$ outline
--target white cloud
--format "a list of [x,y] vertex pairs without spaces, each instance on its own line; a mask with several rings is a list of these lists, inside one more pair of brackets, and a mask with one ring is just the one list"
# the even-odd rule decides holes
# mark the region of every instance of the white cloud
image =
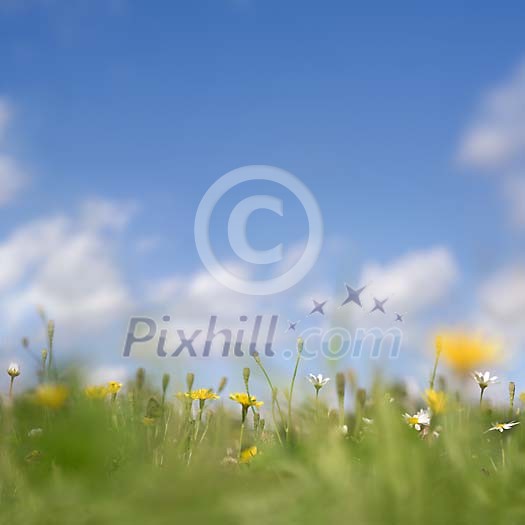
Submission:
[[515,355],[521,350],[525,341],[525,325],[522,321],[525,317],[525,267],[521,265],[515,265],[502,268],[479,286],[478,297],[480,306],[478,311],[474,313],[474,323],[482,328],[484,332],[503,342],[505,353],[508,357]]
[[525,177],[516,174],[525,171],[525,62],[523,62],[508,80],[489,92],[484,96],[477,115],[462,138],[458,154],[460,162],[466,166],[483,170],[503,178],[500,185],[504,197],[508,203],[509,215],[514,226],[525,229]]
[[412,314],[435,304],[446,297],[457,280],[459,273],[458,266],[452,253],[446,247],[434,247],[430,249],[411,252],[385,265],[370,263],[364,266],[361,280],[363,284],[370,283],[369,291],[379,298],[390,297],[390,303],[395,306],[398,311],[407,311]]
[[34,268],[39,262],[45,259],[47,254],[52,253],[68,235],[68,229],[69,223],[65,216],[54,217],[36,221],[20,227],[6,240],[0,244],[0,292],[4,293],[9,289],[18,285],[30,270]]
[[185,280],[179,276],[173,276],[165,278],[146,284],[146,296],[149,301],[156,304],[165,304],[173,302],[184,289]]
[[478,168],[497,169],[508,167],[518,161],[523,161],[525,148],[525,63],[520,65],[509,80],[492,90],[484,97],[477,116],[467,130],[462,140],[459,153],[460,160],[466,165]]
[[26,181],[26,177],[25,175],[14,159],[6,155],[0,154],[0,207],[10,202],[23,187]]
[[[256,298],[233,291],[223,285],[205,270],[186,275],[173,275],[146,284],[147,298],[154,304],[164,307],[166,313],[174,314],[181,318],[192,320],[209,319],[209,315],[219,315],[224,319],[230,320],[237,319],[241,315],[247,315],[256,310]],[[234,273],[246,277],[245,268],[237,267],[231,264],[227,268]]]
[[81,217],[84,224],[90,230],[110,229],[117,230],[122,230],[128,223],[131,217],[137,211],[137,205],[132,202],[123,203],[100,199],[89,199],[82,204],[81,211]]
[[[480,287],[479,296],[481,306],[483,313],[502,323],[512,325],[518,324],[522,325],[525,318],[525,268],[520,266],[513,266],[504,268],[491,277]],[[525,325],[523,329],[525,333]]]
[[[92,223],[86,224],[83,219],[64,215],[37,220],[17,229],[0,246],[0,289],[5,299],[0,305],[0,315],[15,325],[34,313],[36,306],[42,305],[54,320],[63,327],[73,329],[76,333],[102,326],[129,310],[131,298],[116,262],[113,247],[114,238],[104,234],[104,226],[114,224],[112,216],[99,221],[96,228]],[[117,214],[123,214],[118,204],[112,203]]]

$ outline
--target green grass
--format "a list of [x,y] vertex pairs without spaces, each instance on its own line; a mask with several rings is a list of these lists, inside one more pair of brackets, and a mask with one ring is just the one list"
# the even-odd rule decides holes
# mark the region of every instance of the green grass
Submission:
[[[407,410],[417,408],[401,389],[376,382],[365,395],[345,386],[346,403],[359,409],[343,414],[348,433],[341,433],[339,411],[323,404],[327,388],[334,388],[335,381],[323,388],[317,410],[314,397],[307,399],[294,398],[293,425],[286,436],[286,424],[276,411],[277,428],[272,424],[272,407],[266,405],[259,410],[264,421],[254,430],[254,410],[247,413],[243,447],[257,446],[258,454],[247,463],[237,463],[241,416],[240,406],[229,400],[225,390],[220,399],[206,402],[197,437],[198,402],[194,402],[190,415],[188,401],[176,399],[169,390],[162,405],[162,388],[138,387],[136,382],[124,386],[115,399],[89,400],[73,379],[62,379],[71,390],[65,405],[55,410],[35,404],[33,393],[16,393],[12,402],[4,402],[0,414],[0,522],[16,524],[187,523],[311,524],[348,522],[358,524],[424,524],[524,523],[525,517],[525,436],[520,425],[503,433],[486,431],[493,421],[509,421],[509,407],[488,410],[454,401],[451,392],[446,412],[433,418],[431,429],[439,431],[439,438],[428,431],[426,437],[407,425],[401,415]],[[35,427],[43,430],[40,435],[29,435]],[[372,423],[363,422],[362,417],[373,419]]]

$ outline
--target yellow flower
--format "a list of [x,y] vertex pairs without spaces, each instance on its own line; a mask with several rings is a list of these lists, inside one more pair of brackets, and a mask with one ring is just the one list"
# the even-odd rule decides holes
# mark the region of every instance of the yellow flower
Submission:
[[104,399],[107,395],[109,391],[107,387],[103,385],[91,385],[86,387],[84,391],[86,396],[91,399]]
[[151,426],[155,425],[156,421],[156,419],[151,417],[145,416],[143,418],[143,424],[146,426]]
[[257,455],[258,451],[256,446],[251,446],[241,451],[240,458],[240,463],[249,463],[252,459],[254,457]]
[[43,384],[36,389],[35,396],[35,400],[37,404],[53,409],[61,408],[65,403],[70,392],[66,386],[57,384]]
[[219,399],[219,396],[210,389],[201,388],[201,389],[193,390],[184,394],[186,398],[190,398],[193,400],[198,400],[202,401],[209,400]]
[[486,340],[479,336],[461,332],[451,332],[440,335],[440,344],[443,357],[454,370],[462,374],[466,374],[479,367],[479,365],[494,362],[500,357],[500,349],[494,342]]
[[109,381],[108,384],[108,391],[110,394],[115,395],[119,392],[122,387],[122,383],[115,381]]
[[242,405],[244,409],[246,409],[252,406],[259,407],[265,404],[261,401],[257,401],[256,396],[249,396],[245,393],[235,393],[229,395],[230,399]]
[[444,412],[446,408],[446,403],[447,401],[445,392],[428,389],[425,391],[425,399],[433,414],[439,414]]

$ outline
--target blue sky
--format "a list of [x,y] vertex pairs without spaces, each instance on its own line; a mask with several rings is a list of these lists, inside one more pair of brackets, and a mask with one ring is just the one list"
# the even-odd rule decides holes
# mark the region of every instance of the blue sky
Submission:
[[[175,304],[184,304],[193,297],[179,280],[189,284],[203,272],[193,240],[193,221],[200,198],[217,178],[234,168],[251,164],[267,164],[284,168],[299,177],[317,197],[325,222],[325,248],[311,276],[288,294],[255,304],[268,312],[277,301],[283,318],[301,315],[301,300],[316,293],[344,298],[342,282],[357,284],[369,274],[377,284],[390,283],[398,307],[410,313],[412,302],[428,288],[437,287],[417,308],[417,339],[432,325],[460,320],[492,325],[494,308],[479,306],[494,288],[514,290],[523,285],[523,236],[521,197],[525,164],[518,153],[524,130],[484,100],[498,88],[522,113],[525,90],[517,72],[525,56],[523,29],[525,10],[521,2],[507,2],[504,8],[489,2],[441,3],[439,8],[413,3],[400,6],[385,2],[357,6],[344,2],[230,0],[190,2],[76,1],[8,0],[0,4],[0,95],[6,116],[0,130],[0,152],[24,182],[0,206],[0,259],[7,267],[15,254],[24,271],[1,289],[4,303],[16,297],[19,314],[5,314],[10,326],[1,338],[0,355],[10,359],[20,332],[32,329],[29,302],[43,299],[62,263],[68,267],[64,280],[98,282],[108,310],[102,317],[115,321],[104,337],[105,344],[119,346],[128,308],[136,313],[171,308],[168,296],[153,308],[147,290],[173,290]],[[279,241],[292,246],[303,239],[302,215],[290,203],[292,214],[280,220],[262,213],[248,231],[254,246],[269,247]],[[40,249],[35,255],[16,248],[13,238],[30,225],[44,224],[59,216],[64,222],[51,237],[72,248],[62,258]],[[68,313],[68,299],[79,308],[79,318],[93,313],[73,283],[46,306]],[[514,145],[488,159],[476,147],[488,127]],[[431,261],[415,286],[410,284],[411,257],[420,255],[422,267]],[[222,256],[231,256],[227,241],[217,233],[216,246]],[[511,297],[506,312],[525,307],[520,297]],[[25,245],[42,240],[42,232],[32,233]],[[75,253],[77,240],[84,239],[88,247]],[[102,265],[92,271],[89,256]],[[85,224],[100,215],[103,224]],[[86,325],[98,327],[97,315]],[[507,296],[494,298],[498,307]],[[87,200],[95,207],[85,212]]]

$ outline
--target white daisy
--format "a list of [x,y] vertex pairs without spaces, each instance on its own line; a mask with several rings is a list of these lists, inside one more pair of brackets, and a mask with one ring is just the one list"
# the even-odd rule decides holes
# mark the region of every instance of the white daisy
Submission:
[[425,426],[429,426],[431,421],[430,414],[428,410],[420,409],[415,415],[411,415],[406,412],[403,416],[407,424],[419,431]]
[[489,371],[481,372],[477,372],[477,371],[472,374],[473,379],[477,382],[481,389],[485,389],[491,384],[495,384],[499,382],[497,376],[491,376]]
[[325,377],[325,378],[320,374],[316,375],[312,374],[308,374],[310,375],[307,378],[316,389],[318,391],[330,381],[330,378]]
[[502,433],[506,430],[508,430],[512,428],[512,427],[520,424],[520,422],[513,421],[506,423],[493,423],[493,426],[486,431],[488,432],[496,430]]

